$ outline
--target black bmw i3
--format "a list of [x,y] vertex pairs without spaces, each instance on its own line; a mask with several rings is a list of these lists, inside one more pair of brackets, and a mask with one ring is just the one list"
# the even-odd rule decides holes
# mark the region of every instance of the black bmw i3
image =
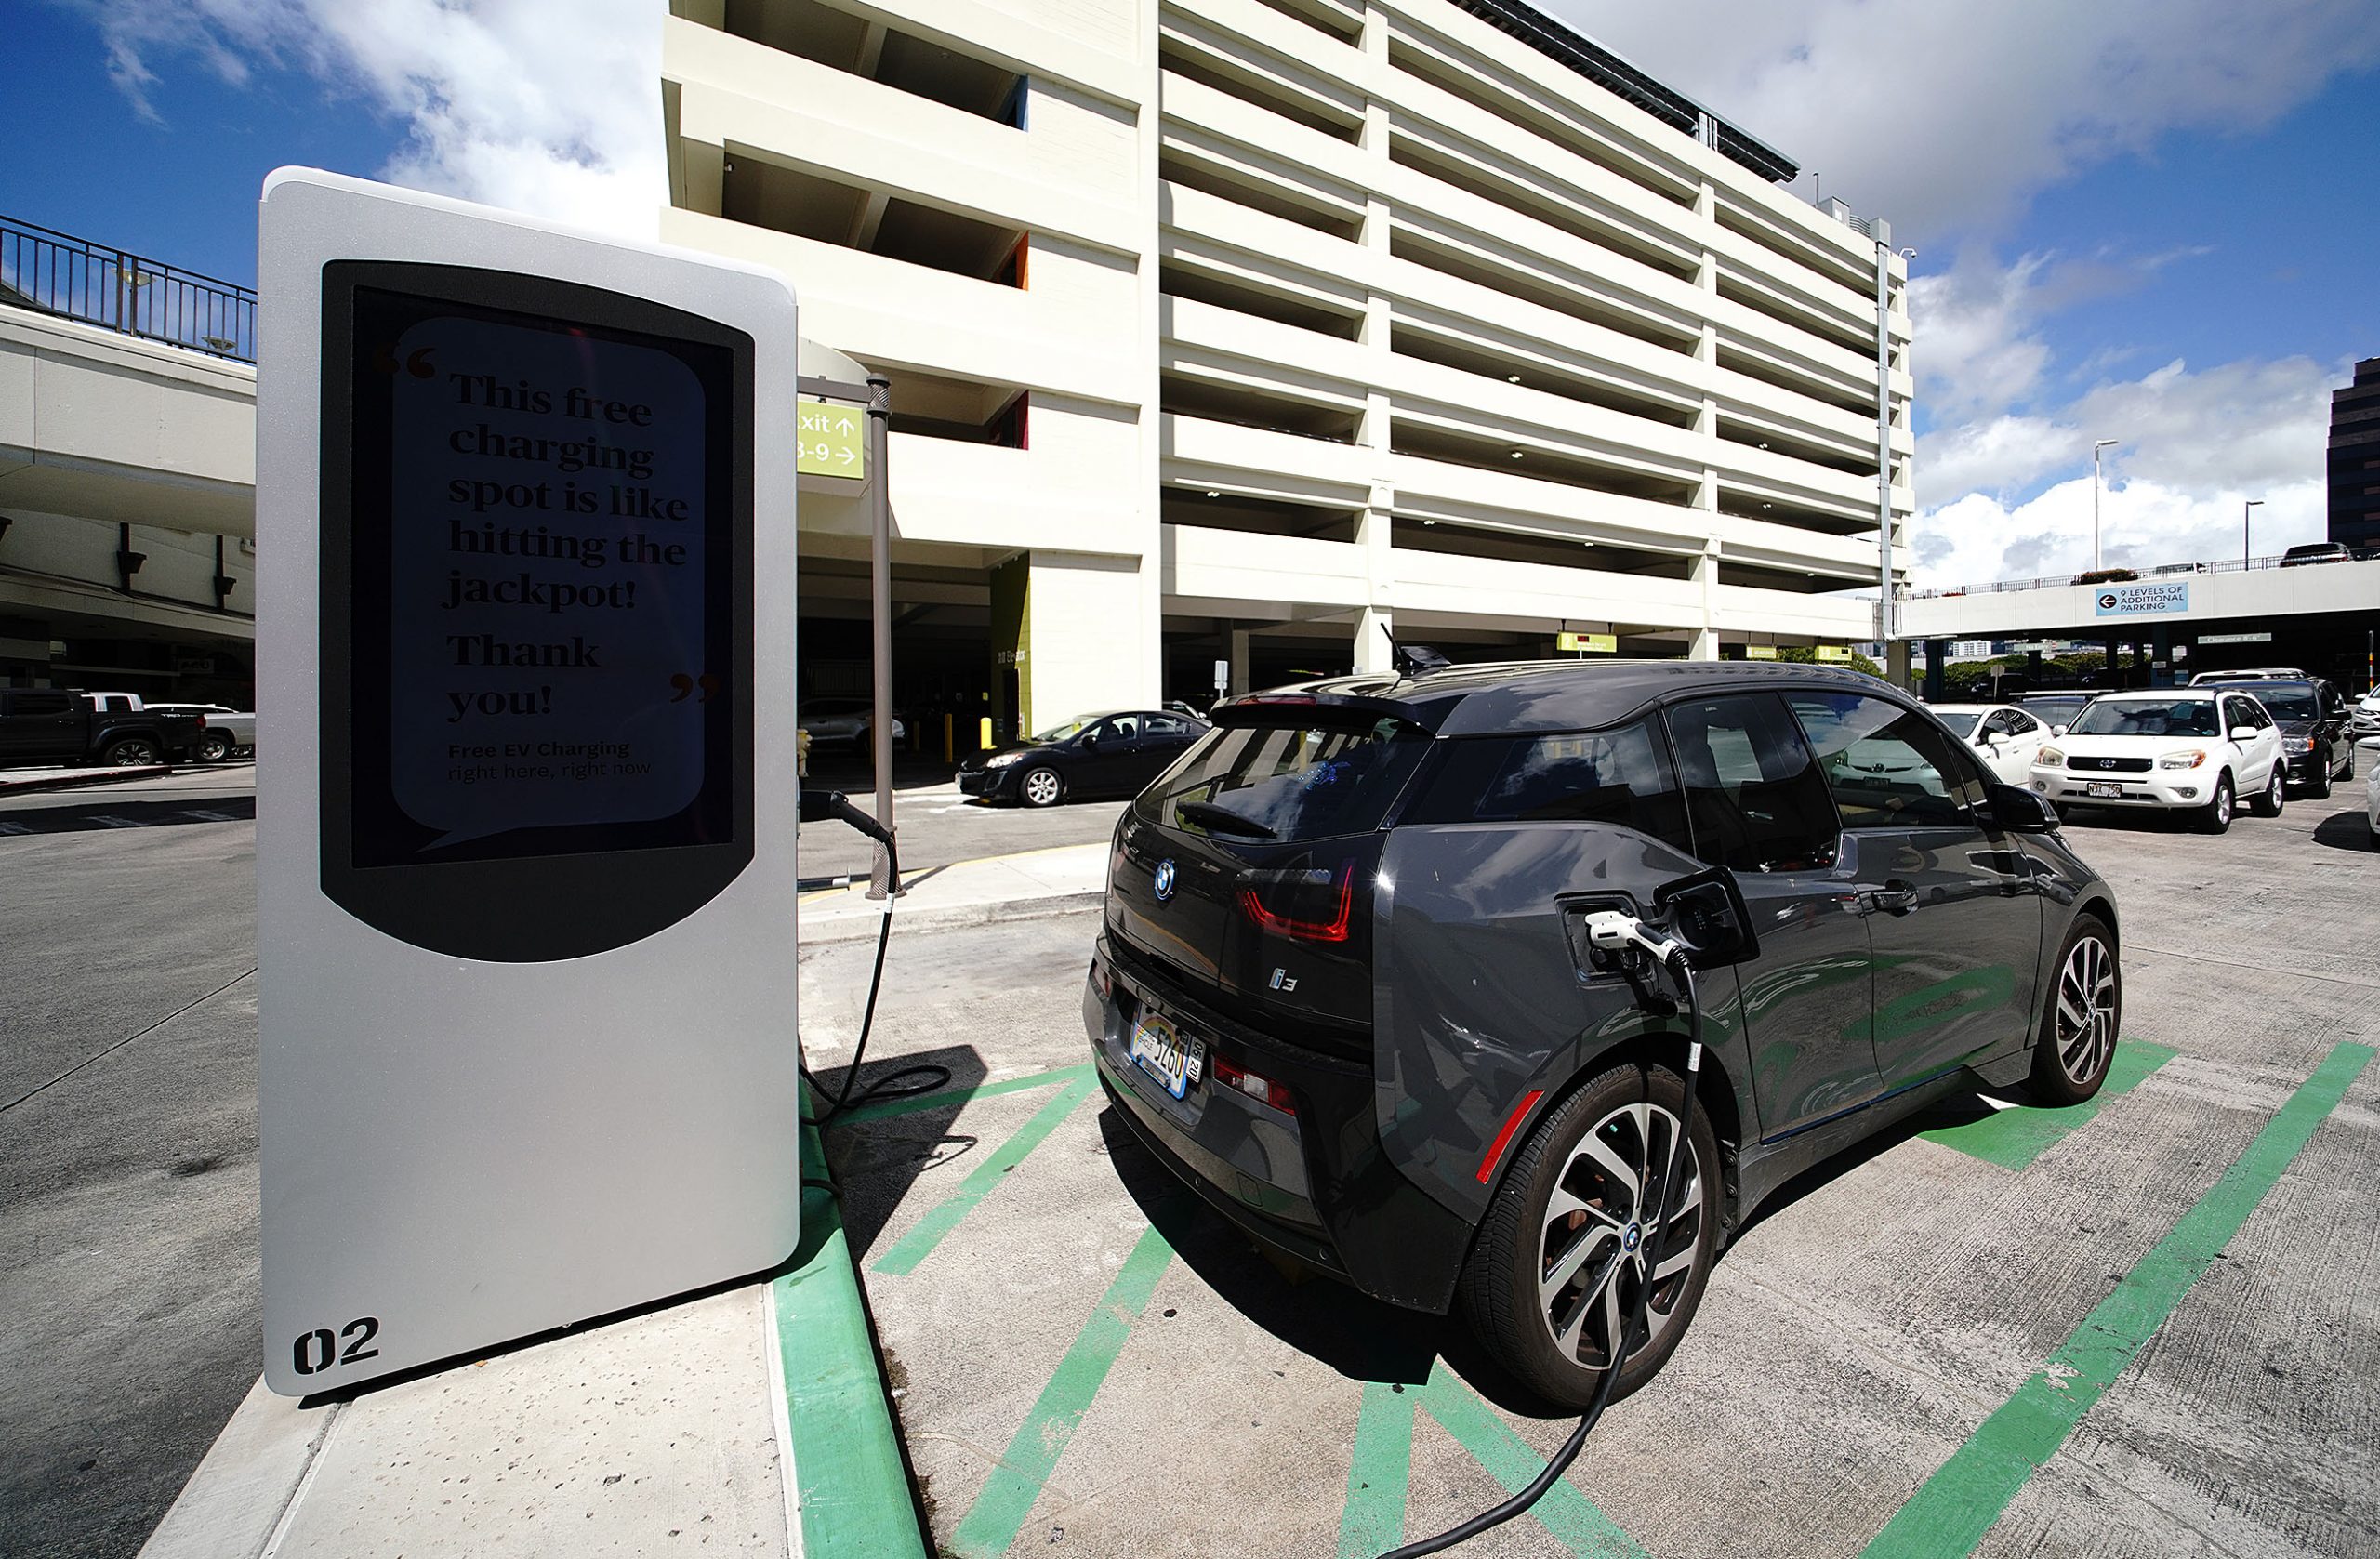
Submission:
[[[1624,1394],[1660,1367],[1691,1320],[1720,1246],[1792,1175],[1953,1090],[2026,1082],[2044,1103],[2088,1099],[2106,1077],[2122,1013],[2117,912],[2111,890],[2066,846],[2038,798],[1995,782],[1923,705],[1859,673],[1808,666],[1675,662],[1505,665],[1336,679],[1220,704],[1212,730],[1144,791],[1119,820],[1083,1012],[1100,1076],[1121,1117],[1157,1158],[1261,1244],[1399,1306],[1461,1315],[1504,1367],[1553,1403],[1591,1401],[1641,1294],[1646,1319],[1615,1384]],[[1669,926],[1667,888],[1716,871],[1746,923],[1699,981],[1704,1056],[1687,1108],[1686,1016],[1639,974],[1596,955],[1586,928],[1607,910]]]

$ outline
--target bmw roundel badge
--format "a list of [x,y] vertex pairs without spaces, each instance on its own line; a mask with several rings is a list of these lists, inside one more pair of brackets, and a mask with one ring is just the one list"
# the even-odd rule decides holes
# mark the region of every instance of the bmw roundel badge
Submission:
[[1177,877],[1177,867],[1174,860],[1169,858],[1159,863],[1154,874],[1154,890],[1157,900],[1160,902],[1169,901],[1175,891]]

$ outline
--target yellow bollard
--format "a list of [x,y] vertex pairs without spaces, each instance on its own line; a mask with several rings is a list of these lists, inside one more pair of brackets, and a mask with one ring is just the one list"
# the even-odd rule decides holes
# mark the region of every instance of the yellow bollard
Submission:
[[943,718],[943,731],[945,752],[945,762],[949,763],[955,760],[954,715],[946,710]]
[[989,750],[993,746],[993,722],[990,717],[982,717],[979,722],[979,750]]

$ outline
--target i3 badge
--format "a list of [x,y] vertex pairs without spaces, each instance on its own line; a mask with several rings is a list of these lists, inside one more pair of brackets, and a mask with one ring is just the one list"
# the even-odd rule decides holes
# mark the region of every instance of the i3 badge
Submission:
[[1176,863],[1170,857],[1161,862],[1157,868],[1154,877],[1154,890],[1157,900],[1162,902],[1169,901],[1175,891],[1177,876]]

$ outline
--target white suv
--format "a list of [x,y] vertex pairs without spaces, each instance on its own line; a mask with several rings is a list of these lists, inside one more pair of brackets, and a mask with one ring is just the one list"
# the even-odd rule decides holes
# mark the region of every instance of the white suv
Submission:
[[2232,689],[2190,688],[2109,693],[2087,705],[2065,734],[2041,748],[2031,768],[2030,787],[2064,813],[2073,807],[2182,809],[2193,813],[2200,826],[2216,834],[2228,828],[2240,797],[2259,815],[2277,816],[2282,809],[2285,768],[2281,738],[2272,720],[2254,695]]

